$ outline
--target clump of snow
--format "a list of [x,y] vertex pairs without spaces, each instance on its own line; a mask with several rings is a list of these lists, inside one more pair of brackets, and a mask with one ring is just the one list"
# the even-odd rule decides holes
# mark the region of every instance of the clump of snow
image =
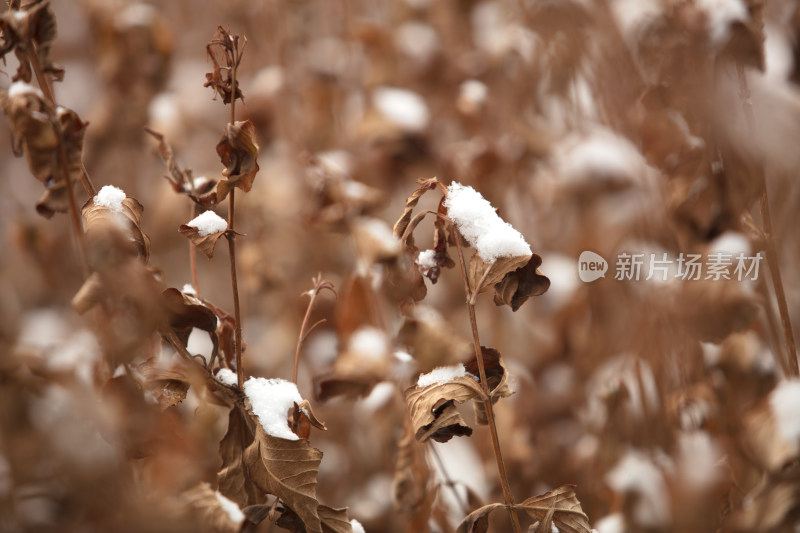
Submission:
[[560,530],[555,526],[556,525],[551,523],[551,533],[560,533]]
[[231,521],[237,524],[241,524],[245,518],[244,514],[236,503],[226,497],[218,491],[216,491],[215,495],[222,509],[226,511]]
[[288,424],[287,414],[294,403],[300,404],[302,400],[296,385],[291,382],[281,379],[275,379],[255,378],[251,377],[244,384],[244,391],[251,404],[253,413],[257,416],[265,432],[272,436],[289,440],[299,440],[298,436],[292,432]]
[[192,284],[184,284],[182,288],[182,292],[185,294],[191,295],[192,296],[196,296],[196,292]]
[[800,406],[800,380],[796,379],[782,381],[771,393],[769,397],[769,403],[777,425],[778,433],[785,439],[790,442],[800,439]]
[[130,5],[118,12],[115,18],[114,23],[116,27],[122,29],[139,26],[143,27],[147,27],[151,25],[158,15],[158,11],[152,6],[141,3],[135,3]]
[[695,3],[700,9],[704,10],[707,17],[708,28],[712,44],[717,45],[724,45],[730,37],[730,28],[733,22],[739,21],[743,22],[747,20],[748,16],[748,10],[743,0],[696,0]]
[[670,515],[667,488],[661,471],[652,460],[641,452],[633,450],[628,452],[605,476],[605,481],[611,489],[619,493],[637,493],[640,497],[634,510],[634,517],[642,526],[656,526],[664,523],[668,520]]
[[385,221],[376,218],[366,217],[360,217],[356,222],[357,228],[372,240],[379,244],[382,249],[383,253],[390,254],[395,254],[400,252],[401,248],[401,243],[393,234],[391,229]]
[[369,326],[358,328],[351,336],[348,343],[348,351],[355,353],[361,356],[372,358],[381,358],[385,356],[389,353],[389,341],[386,335],[382,330]]
[[587,135],[571,135],[556,148],[556,159],[561,174],[568,180],[579,181],[589,177],[604,179],[618,179],[622,177],[631,179],[635,179],[646,165],[644,158],[630,141],[608,130],[599,129]]
[[599,519],[596,523],[596,529],[597,533],[625,533],[625,524],[623,515],[620,513],[614,513]]
[[201,214],[186,224],[189,226],[198,229],[198,235],[202,237],[216,233],[220,233],[226,230],[228,226],[227,221],[220,217],[214,212],[209,210]]
[[427,105],[421,96],[409,90],[390,87],[378,87],[373,91],[372,98],[373,105],[386,119],[410,131],[421,131],[429,124],[430,115]]
[[464,81],[460,86],[459,93],[459,100],[462,101],[471,103],[475,105],[479,105],[486,101],[488,94],[488,88],[483,82],[473,79]]
[[444,204],[448,210],[448,216],[455,224],[464,237],[477,251],[479,255],[485,262],[492,263],[502,257],[519,257],[533,254],[530,247],[521,234],[509,224],[499,217],[490,203],[471,187],[453,181],[448,188],[447,196]]
[[415,263],[422,269],[426,272],[433,268],[437,266],[435,259],[435,251],[432,249],[428,249],[419,253]]
[[742,253],[748,256],[751,252],[751,248],[749,239],[741,233],[728,231],[713,240],[709,245],[708,254],[721,253],[728,253],[735,257],[737,254]]
[[122,212],[122,203],[126,198],[125,192],[121,189],[110,185],[106,185],[100,189],[100,190],[94,198],[94,205],[105,207],[113,211],[118,212]]
[[441,384],[456,378],[465,376],[467,373],[463,364],[462,364],[443,367],[438,367],[427,373],[419,376],[417,383],[417,387],[423,388],[428,386]]
[[719,461],[721,457],[721,453],[708,432],[700,430],[686,431],[680,433],[678,441],[679,457],[679,470],[681,477],[688,485],[699,488],[704,488],[716,482],[719,478],[720,472]]
[[225,384],[229,386],[236,386],[238,382],[237,374],[231,370],[226,368],[221,368],[218,372],[216,376],[218,380]]
[[42,92],[36,87],[30,84],[23,82],[20,81],[12,83],[8,90],[8,96],[11,98],[15,97],[19,95],[28,94],[35,94],[42,98],[43,98]]
[[648,25],[663,14],[664,8],[660,0],[615,0],[611,5],[613,15],[624,37],[629,40],[635,40],[639,35],[641,31],[646,29]]
[[363,526],[359,521],[355,519],[351,519],[350,522],[353,533],[365,533],[365,530]]
[[434,55],[439,45],[439,39],[437,33],[431,26],[417,22],[407,22],[402,24],[395,30],[394,37],[394,42],[397,49],[406,55],[421,62],[426,62]]

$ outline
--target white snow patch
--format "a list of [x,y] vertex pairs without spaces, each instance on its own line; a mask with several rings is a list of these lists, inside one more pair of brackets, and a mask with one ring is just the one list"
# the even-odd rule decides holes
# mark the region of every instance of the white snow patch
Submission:
[[272,436],[289,440],[299,440],[298,436],[289,429],[287,416],[294,403],[300,404],[302,400],[296,385],[293,383],[279,378],[273,379],[257,378],[251,377],[244,384],[244,391],[251,404],[253,413],[257,416],[265,432]]
[[209,210],[201,214],[186,224],[189,226],[198,229],[198,235],[202,237],[213,234],[222,232],[226,230],[228,226],[227,221],[219,216],[214,212]]
[[376,218],[366,217],[361,217],[356,221],[357,227],[361,230],[373,240],[380,244],[386,254],[399,253],[401,249],[401,243],[393,234],[391,229],[385,221]]
[[192,296],[196,296],[196,292],[192,284],[184,284],[181,291],[185,294],[191,295]]
[[365,530],[363,526],[359,521],[355,519],[351,519],[350,522],[352,530],[353,533],[365,533]]
[[727,253],[732,254],[735,263],[735,256],[742,252],[746,256],[750,256],[751,248],[749,239],[741,233],[728,231],[713,240],[709,245],[708,254],[719,253]]
[[435,259],[435,251],[432,249],[428,249],[419,253],[415,263],[426,272],[433,268],[437,266]]
[[228,515],[231,521],[237,524],[241,524],[245,518],[244,514],[236,503],[226,497],[218,491],[216,490],[215,495],[221,507]]
[[118,12],[115,18],[114,23],[116,27],[121,29],[138,26],[147,27],[151,25],[158,15],[158,11],[152,6],[141,3],[136,3],[126,6],[122,11]]
[[730,28],[733,22],[738,21],[745,22],[748,18],[748,11],[745,3],[741,0],[695,0],[695,4],[706,13],[709,32],[712,44],[719,46],[725,44],[729,38],[730,34]]
[[501,219],[496,213],[494,208],[481,194],[470,187],[454,182],[449,185],[446,199],[444,204],[448,210],[448,216],[456,225],[463,236],[477,251],[479,255],[485,262],[492,263],[502,257],[513,257],[528,256],[532,254],[530,247],[521,234],[509,224]]
[[236,386],[238,383],[238,378],[236,373],[231,370],[226,368],[223,368],[218,371],[216,376],[218,380],[225,384],[229,386]]
[[708,432],[698,430],[681,432],[678,439],[679,453],[679,471],[682,479],[690,486],[700,488],[708,487],[718,479],[720,473],[717,467],[721,454]]
[[34,94],[38,96],[43,99],[43,95],[40,89],[30,84],[23,82],[20,81],[12,83],[8,90],[8,95],[10,99],[14,97],[25,94]]
[[382,330],[369,326],[358,328],[351,336],[348,343],[348,350],[362,356],[372,358],[381,358],[385,356],[389,353],[389,340],[386,335]]
[[641,496],[634,509],[634,516],[639,523],[644,526],[656,526],[666,523],[669,519],[669,506],[667,488],[661,471],[652,460],[640,451],[631,450],[605,475],[605,481],[611,489],[619,493],[636,493]]
[[556,525],[551,523],[551,533],[560,533],[560,530],[555,526]]
[[633,180],[644,170],[646,162],[635,146],[627,139],[607,130],[599,129],[587,135],[571,135],[556,148],[556,160],[558,169],[565,179],[573,181],[581,181],[589,177],[609,180],[624,177]]
[[331,175],[344,177],[350,174],[353,166],[353,155],[344,150],[332,150],[323,152],[316,153],[316,160],[323,171]]
[[467,101],[477,104],[483,103],[487,99],[488,93],[488,88],[482,81],[471,79],[463,82],[460,86],[459,93],[459,97]]
[[597,521],[595,531],[598,533],[625,533],[625,523],[623,515],[620,513],[613,513],[602,518]]
[[647,27],[649,23],[661,16],[664,10],[661,0],[617,0],[611,5],[613,14],[621,31],[626,39],[634,40],[638,37],[638,33]]
[[122,212],[122,203],[126,198],[125,192],[121,189],[110,185],[106,185],[100,189],[100,190],[94,198],[94,205],[105,207],[115,212]]
[[459,364],[457,365],[438,367],[427,373],[419,376],[417,383],[417,387],[423,388],[428,386],[441,384],[456,378],[465,376],[467,373],[463,364]]
[[783,380],[771,393],[769,397],[769,403],[777,425],[778,433],[785,439],[790,442],[797,441],[800,437],[800,380],[797,379]]
[[402,24],[395,30],[394,37],[394,42],[397,49],[406,55],[421,62],[427,62],[435,53],[439,45],[439,41],[438,34],[431,26],[417,22],[407,22]]
[[376,109],[388,120],[410,131],[421,131],[429,124],[430,114],[427,105],[421,96],[409,90],[390,87],[377,87],[372,94],[372,102]]

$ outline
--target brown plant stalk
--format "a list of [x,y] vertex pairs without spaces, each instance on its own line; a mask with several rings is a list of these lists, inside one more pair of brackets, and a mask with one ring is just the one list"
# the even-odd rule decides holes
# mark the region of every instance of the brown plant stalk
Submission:
[[509,483],[501,451],[499,438],[494,417],[491,396],[485,371],[485,367],[481,347],[475,310],[475,305],[467,274],[460,238],[454,226],[451,226],[451,234],[456,243],[461,271],[469,313],[476,359],[478,364],[480,383],[485,396],[483,401],[492,440],[493,448],[505,502],[512,524],[513,529],[515,533],[521,533],[521,529]]
[[327,289],[331,291],[336,297],[336,292],[332,283],[326,279],[323,279],[319,273],[312,281],[315,284],[313,289],[303,294],[310,294],[310,298],[299,333],[296,348],[293,371],[293,383],[297,384],[298,369],[299,363],[300,351],[303,343],[307,337],[315,327],[325,322],[325,318],[314,323],[310,328],[306,329],[312,308],[318,295],[322,290]]

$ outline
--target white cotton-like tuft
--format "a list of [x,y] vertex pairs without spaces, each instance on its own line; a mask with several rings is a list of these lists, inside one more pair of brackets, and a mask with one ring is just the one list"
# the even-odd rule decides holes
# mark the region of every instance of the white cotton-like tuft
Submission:
[[100,189],[100,190],[94,198],[94,205],[105,207],[113,211],[118,212],[122,212],[122,203],[126,198],[125,192],[121,189],[110,185],[106,185]]
[[241,524],[245,518],[244,514],[236,503],[226,497],[218,491],[214,492],[221,507],[228,515],[231,521],[237,524]]
[[355,519],[351,519],[350,522],[351,527],[353,533],[366,533],[364,528],[362,524],[357,520]]
[[459,364],[445,367],[438,367],[427,373],[419,376],[417,383],[417,387],[423,388],[429,386],[437,384],[441,384],[456,378],[465,376],[467,373],[463,364]]
[[244,391],[251,404],[253,413],[257,416],[265,432],[272,436],[289,440],[299,440],[298,436],[292,432],[288,424],[287,416],[294,403],[300,404],[302,400],[296,385],[291,382],[281,379],[275,379],[255,378],[251,377],[244,384]]
[[786,440],[791,442],[800,439],[800,380],[796,379],[782,381],[771,393],[769,397],[769,404],[776,422],[779,434]]
[[448,187],[447,197],[444,204],[448,210],[448,217],[453,221],[469,244],[475,248],[481,258],[488,263],[492,263],[502,257],[519,257],[533,254],[530,247],[521,234],[509,224],[499,217],[490,203],[471,187],[454,182]]
[[432,249],[428,249],[419,253],[419,254],[416,260],[417,265],[423,269],[423,270],[427,271],[437,266],[435,259],[435,251]]
[[386,119],[410,131],[421,131],[429,124],[430,114],[428,108],[423,98],[417,94],[408,90],[390,87],[380,87],[375,89],[372,95],[372,100],[375,107]]
[[214,212],[209,210],[201,214],[186,224],[189,226],[198,229],[198,235],[202,237],[216,233],[220,233],[226,230],[228,226],[227,221],[220,217]]
[[231,370],[226,368],[221,368],[218,372],[216,376],[218,380],[225,384],[229,386],[236,386],[238,382],[237,374]]
[[12,98],[19,95],[26,94],[37,94],[40,98],[44,98],[42,92],[36,87],[30,84],[23,82],[20,81],[12,83],[8,90],[8,96]]

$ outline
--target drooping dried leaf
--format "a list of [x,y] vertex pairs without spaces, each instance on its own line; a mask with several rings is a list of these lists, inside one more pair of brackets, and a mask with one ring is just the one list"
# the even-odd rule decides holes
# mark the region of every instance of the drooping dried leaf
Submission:
[[55,81],[62,81],[64,73],[63,69],[52,63],[50,57],[50,49],[57,35],[57,28],[55,16],[48,0],[35,0],[23,6],[15,5],[0,16],[0,28],[3,32],[3,41],[0,47],[0,58],[4,58],[5,54],[13,49],[19,61],[18,69],[12,81],[22,80],[30,83],[33,73],[27,56],[35,52],[36,58],[43,72],[50,75]]
[[[487,382],[492,402],[493,405],[501,398],[509,397],[513,392],[507,384],[508,374],[503,363],[501,355],[499,351],[492,348],[481,346],[482,355]],[[474,399],[473,406],[477,422],[482,425],[488,424],[488,419],[484,402],[478,399]],[[469,361],[463,364],[467,372],[475,376],[479,376],[479,369],[477,361],[474,357]]]
[[245,450],[244,457],[245,463],[256,486],[263,492],[277,496],[298,515],[309,532],[319,533],[323,531],[318,509],[319,503],[316,497],[317,474],[323,453],[311,446],[305,438],[295,441],[282,439],[268,435],[258,423],[255,438],[252,444]]
[[315,427],[320,430],[327,430],[325,424],[318,420],[314,414],[309,401],[304,399],[300,404],[295,403],[288,418],[289,425],[292,431],[302,439],[308,439],[310,434],[311,426]]
[[178,367],[168,368],[161,366],[152,358],[138,365],[138,370],[145,379],[144,384],[144,388],[153,395],[161,408],[166,409],[175,405],[184,400],[188,391],[190,384],[188,374]]
[[575,485],[564,485],[542,495],[529,498],[516,505],[517,508],[525,511],[536,520],[544,521],[548,514],[552,513],[552,523],[561,531],[568,533],[591,533],[591,527],[587,516],[583,511],[575,493]]
[[462,403],[477,397],[482,397],[483,393],[476,379],[470,376],[460,376],[445,382],[422,387],[415,386],[407,389],[405,393],[407,404],[417,440],[423,441],[432,438],[439,442],[445,442],[454,436],[471,435],[472,429],[465,423],[455,407],[455,403]]
[[494,301],[496,305],[508,305],[516,312],[530,296],[538,296],[547,291],[550,285],[550,280],[539,272],[538,267],[542,264],[542,259],[538,254],[534,254],[525,266],[506,274],[499,283],[495,285]]
[[10,97],[6,91],[0,92],[0,106],[8,118],[15,136],[15,146],[22,149],[34,177],[43,183],[46,189],[36,205],[37,212],[46,218],[50,218],[57,212],[66,212],[68,208],[68,198],[59,145],[60,138],[66,160],[66,165],[71,184],[74,188],[81,177],[82,168],[81,164],[83,141],[86,125],[73,111],[60,107],[55,110],[36,90],[22,91]]
[[336,308],[335,312],[337,332],[342,342],[346,342],[350,335],[360,328],[366,326],[379,327],[376,316],[372,311],[375,307],[375,294],[367,277],[359,275],[355,275],[346,282],[336,302]]
[[98,273],[94,272],[88,277],[79,290],[72,299],[71,304],[74,310],[81,315],[93,307],[101,301],[103,293],[103,287],[101,279]]
[[218,318],[216,312],[199,299],[192,295],[184,293],[174,288],[168,288],[162,292],[162,300],[169,314],[169,325],[185,348],[194,327],[207,332],[212,342],[212,362],[216,357],[219,350],[220,341],[217,330],[218,324]]
[[179,228],[179,232],[188,238],[194,246],[209,258],[213,257],[215,247],[218,240],[227,233],[227,229],[225,230],[205,235],[201,235],[197,227],[181,224]]
[[[352,527],[349,520],[347,508],[335,509],[319,504],[318,511],[323,533],[352,533]],[[280,527],[288,530],[293,533],[306,533],[307,529],[298,515],[291,508],[285,507],[280,510],[281,515],[275,523]]]
[[446,226],[446,208],[444,204],[445,199],[444,195],[440,200],[436,218],[434,222],[434,231],[433,246],[435,267],[428,269],[423,273],[433,284],[437,283],[440,273],[443,268],[454,268],[455,262],[448,256],[448,234]]
[[[128,196],[122,202],[122,207],[120,211],[115,211],[106,206],[95,204],[95,197],[90,199],[83,205],[81,213],[85,221],[85,227],[87,235],[87,240],[91,240],[94,232],[105,232],[109,230],[121,232],[126,242],[130,242],[131,254],[139,256],[145,264],[149,260],[150,246],[150,239],[141,229],[143,206],[135,198]],[[103,253],[103,250],[97,250],[98,253]]]
[[393,233],[397,239],[402,239],[406,232],[411,219],[412,212],[418,203],[420,198],[429,190],[433,189],[441,183],[435,178],[423,179],[417,181],[421,185],[407,198],[403,214],[393,226]]
[[221,26],[218,26],[214,37],[206,46],[208,58],[212,60],[213,65],[211,73],[207,73],[205,87],[211,87],[214,91],[214,99],[218,94],[222,95],[224,104],[231,104],[235,93],[235,98],[243,100],[243,95],[239,87],[238,78],[234,89],[232,71],[239,66],[247,39],[243,38],[243,43],[240,49],[240,36],[231,34]]
[[[393,501],[396,509],[408,514],[416,515],[427,510],[426,514],[430,514],[430,496],[429,484],[431,476],[431,472],[426,460],[424,450],[425,444],[417,441],[410,419],[405,416],[403,434],[398,444],[398,448],[393,481]],[[426,524],[428,516],[423,520]]]
[[[194,178],[190,169],[181,169],[176,162],[173,148],[167,141],[164,135],[149,128],[144,129],[158,141],[158,152],[168,171],[166,178],[170,183],[175,192],[188,195],[194,201],[200,205],[208,204],[212,207],[217,204],[216,193],[211,191],[217,186],[217,180],[208,178]],[[206,197],[213,194],[213,198]]]
[[233,521],[227,510],[223,509],[222,505],[215,492],[207,483],[200,483],[183,494],[183,501],[201,515],[203,520],[210,528],[214,533],[237,533],[241,531],[245,523],[244,520],[238,523]]
[[224,179],[219,181],[216,192],[217,193],[216,202],[222,201],[228,194],[233,187],[237,187],[246,193],[250,190],[256,174],[259,169],[257,158],[259,147],[256,141],[255,126],[249,121],[238,121],[233,124],[226,125],[225,131],[216,148],[218,154],[225,168],[223,172]]
[[492,263],[486,263],[476,251],[469,261],[467,269],[469,283],[473,293],[478,293],[483,292],[492,288],[497,284],[501,282],[506,275],[523,267],[531,260],[531,255],[501,257]]
[[237,407],[233,407],[230,412],[227,432],[219,444],[219,452],[222,463],[217,475],[218,490],[224,495],[239,505],[243,509],[253,505],[257,502],[254,490],[254,485],[252,481],[244,459],[244,451],[251,443],[253,439],[251,429],[248,425],[248,420],[243,417],[241,412]]
[[504,507],[504,504],[495,503],[484,506],[472,512],[464,518],[457,528],[458,533],[486,533],[488,529],[488,521],[490,513],[499,508]]

